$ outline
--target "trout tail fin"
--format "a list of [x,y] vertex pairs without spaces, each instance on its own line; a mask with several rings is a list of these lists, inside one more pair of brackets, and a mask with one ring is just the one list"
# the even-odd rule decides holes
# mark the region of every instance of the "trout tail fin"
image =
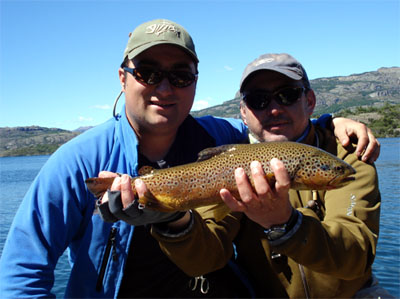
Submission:
[[99,178],[95,177],[97,178],[89,178],[85,180],[85,182],[89,190],[96,198],[100,198],[108,189],[110,189],[113,182],[115,178],[114,177],[106,178]]

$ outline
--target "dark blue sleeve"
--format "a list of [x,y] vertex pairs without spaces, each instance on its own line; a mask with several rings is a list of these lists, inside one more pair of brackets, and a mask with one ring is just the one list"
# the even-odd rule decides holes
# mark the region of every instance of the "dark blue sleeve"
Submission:
[[211,116],[207,116],[196,119],[216,141],[216,145],[232,144],[239,143],[244,143],[248,138],[247,128],[244,124],[240,119],[226,118],[219,118]]
[[313,119],[311,120],[314,125],[319,125],[319,126],[324,128],[327,129],[331,128],[332,120],[332,115],[330,114],[323,114],[317,119]]

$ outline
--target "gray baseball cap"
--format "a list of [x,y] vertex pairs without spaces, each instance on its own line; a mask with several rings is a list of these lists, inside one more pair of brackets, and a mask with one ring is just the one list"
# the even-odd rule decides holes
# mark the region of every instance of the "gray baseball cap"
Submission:
[[130,60],[142,52],[156,45],[165,44],[172,44],[180,47],[188,53],[197,64],[199,61],[195,49],[195,47],[192,39],[188,32],[180,25],[169,20],[163,19],[156,19],[139,25],[130,35],[124,54],[124,60],[127,56]]
[[301,64],[294,58],[290,55],[285,53],[279,54],[266,54],[262,55],[252,62],[246,66],[241,79],[240,84],[240,92],[251,75],[258,71],[264,70],[268,70],[278,72],[294,80],[302,80],[306,88],[310,88],[310,84],[305,70]]

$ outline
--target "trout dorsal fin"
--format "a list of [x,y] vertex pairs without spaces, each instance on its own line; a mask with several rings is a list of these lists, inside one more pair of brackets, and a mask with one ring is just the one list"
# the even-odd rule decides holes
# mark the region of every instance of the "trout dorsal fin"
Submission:
[[140,176],[152,173],[154,170],[154,168],[150,166],[144,166],[140,168],[138,172]]
[[207,148],[203,150],[198,153],[198,158],[197,162],[207,160],[215,156],[219,155],[228,151],[231,151],[236,149],[236,145],[232,144],[230,145],[224,145],[216,147],[208,148]]

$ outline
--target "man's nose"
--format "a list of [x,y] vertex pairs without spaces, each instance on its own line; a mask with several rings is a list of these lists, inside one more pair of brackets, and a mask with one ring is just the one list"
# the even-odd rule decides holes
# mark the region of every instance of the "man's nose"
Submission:
[[157,84],[156,90],[160,93],[164,94],[168,94],[172,93],[172,88],[171,84],[168,79],[167,77],[164,77],[158,85]]
[[266,112],[271,115],[276,115],[280,114],[283,110],[283,109],[282,105],[278,104],[276,100],[274,99],[272,99],[269,103],[267,107],[266,108]]

